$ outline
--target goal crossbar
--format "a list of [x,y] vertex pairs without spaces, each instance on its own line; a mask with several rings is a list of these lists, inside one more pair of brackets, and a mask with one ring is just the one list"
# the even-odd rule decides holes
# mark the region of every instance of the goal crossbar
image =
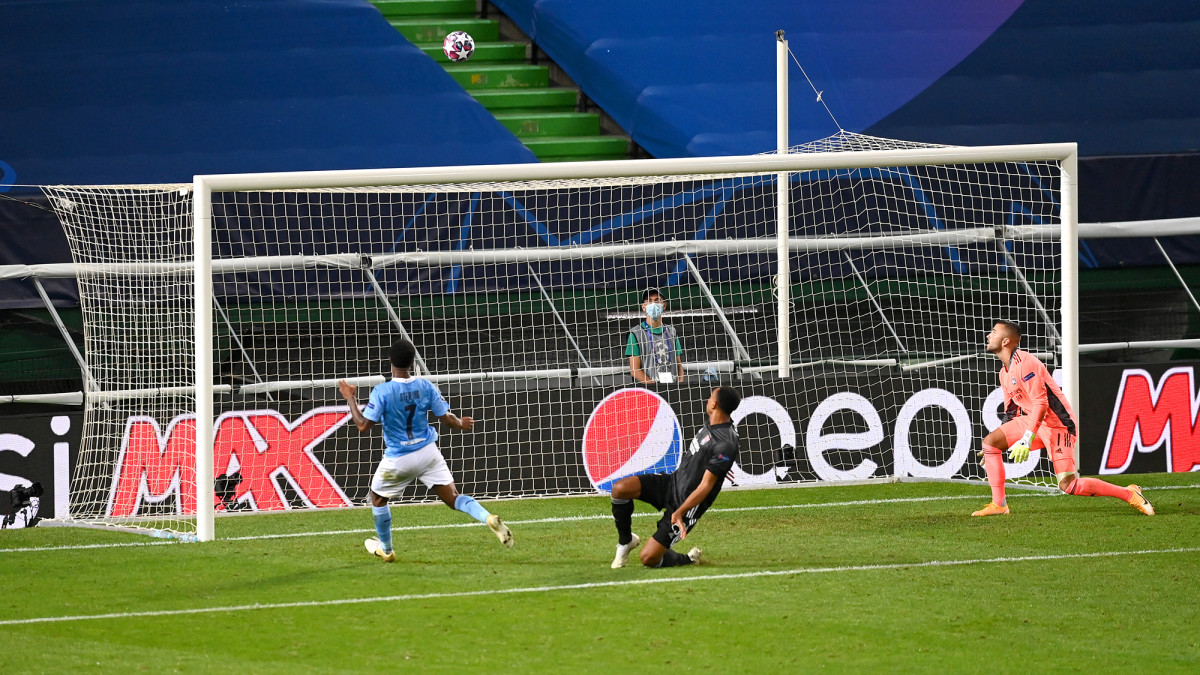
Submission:
[[1077,143],[1053,143],[1045,144],[930,148],[797,154],[778,154],[662,159],[597,161],[547,164],[543,163],[396,169],[197,175],[194,180],[194,189],[208,191],[285,190],[469,183],[695,175],[730,175],[839,169],[855,169],[886,166],[935,165],[1037,161],[1065,161],[1077,154]]

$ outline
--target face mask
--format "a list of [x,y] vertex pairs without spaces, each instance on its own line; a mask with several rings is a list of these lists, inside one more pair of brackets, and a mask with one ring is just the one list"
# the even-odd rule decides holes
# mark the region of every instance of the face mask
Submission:
[[660,303],[649,303],[645,309],[646,315],[652,320],[656,320],[661,317],[664,311],[664,306]]

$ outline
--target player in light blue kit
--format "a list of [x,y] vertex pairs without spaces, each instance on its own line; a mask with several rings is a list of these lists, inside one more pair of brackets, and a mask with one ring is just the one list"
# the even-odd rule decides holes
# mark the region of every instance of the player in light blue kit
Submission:
[[429,423],[427,413],[431,412],[449,427],[469,431],[475,424],[471,417],[459,417],[452,413],[436,385],[427,380],[409,375],[416,353],[414,345],[406,340],[398,340],[390,347],[391,380],[373,388],[366,406],[360,411],[356,397],[357,387],[344,380],[339,381],[339,390],[349,405],[352,417],[359,431],[366,434],[375,424],[382,424],[386,446],[384,455],[372,479],[369,493],[378,538],[371,538],[364,541],[367,551],[388,563],[396,560],[392,545],[390,498],[399,497],[407,486],[417,479],[433,490],[446,505],[485,523],[506,547],[513,547],[513,535],[498,516],[491,514],[472,497],[458,493],[453,478],[436,444],[438,433]]

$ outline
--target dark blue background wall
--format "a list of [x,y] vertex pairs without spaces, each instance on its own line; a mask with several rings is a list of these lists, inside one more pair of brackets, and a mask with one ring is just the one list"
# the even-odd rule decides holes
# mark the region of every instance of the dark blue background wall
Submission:
[[812,88],[794,63],[790,77],[790,137],[795,144],[830,135],[838,129],[814,95],[815,86],[843,129],[917,141],[969,145],[1077,141],[1083,156],[1178,152],[1200,150],[1200,4],[1190,0],[1090,0],[1086,2],[1019,0],[897,2],[893,0],[825,0],[814,2],[696,0],[688,3],[650,3],[633,0],[584,3],[567,0],[494,0],[651,154],[660,157],[764,152],[775,148],[775,30],[785,29],[791,50],[812,81]]
[[194,174],[418,166],[535,161],[531,153],[442,69],[392,28],[366,0],[257,0],[253,2],[112,0],[0,0],[0,170],[6,185],[190,182]]

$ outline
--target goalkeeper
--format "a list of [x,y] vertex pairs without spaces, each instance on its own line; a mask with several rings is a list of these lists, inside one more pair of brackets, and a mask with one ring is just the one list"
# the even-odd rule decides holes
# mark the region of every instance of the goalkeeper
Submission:
[[469,416],[457,417],[433,382],[410,374],[416,353],[415,346],[407,340],[399,340],[391,345],[389,356],[392,379],[372,389],[365,409],[360,410],[357,400],[357,387],[344,380],[338,381],[339,390],[349,405],[352,418],[360,433],[367,433],[376,423],[382,423],[386,448],[371,482],[369,494],[377,536],[364,541],[366,550],[386,562],[394,562],[389,499],[400,497],[406,487],[417,480],[433,490],[448,507],[467,514],[488,526],[505,547],[513,547],[513,535],[498,516],[490,513],[472,497],[459,493],[447,465],[436,444],[438,433],[428,422],[428,413],[432,412],[445,425],[462,430],[471,430],[475,421]]
[[1003,365],[999,373],[1006,409],[1004,423],[985,437],[982,444],[984,465],[992,493],[992,502],[971,515],[986,516],[1009,514],[1004,487],[1005,472],[1002,454],[1007,449],[1010,462],[1019,463],[1027,459],[1031,450],[1046,448],[1052,461],[1060,489],[1067,494],[1082,496],[1108,496],[1123,500],[1143,514],[1154,515],[1154,509],[1137,485],[1120,487],[1095,478],[1079,477],[1074,460],[1078,429],[1073,412],[1061,389],[1040,360],[1019,348],[1022,333],[1016,323],[1000,320],[987,336],[987,351],[996,355]]

